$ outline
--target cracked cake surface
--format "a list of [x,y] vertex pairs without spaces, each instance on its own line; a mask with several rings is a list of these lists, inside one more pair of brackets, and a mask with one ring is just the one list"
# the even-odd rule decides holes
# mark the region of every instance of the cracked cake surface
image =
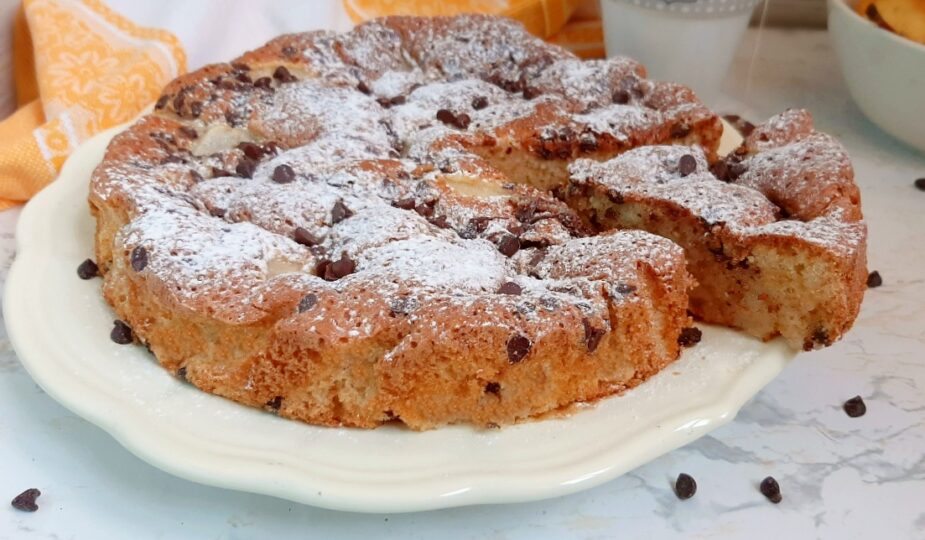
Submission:
[[[418,430],[459,422],[498,426],[624,390],[642,382],[679,356],[682,331],[692,324],[688,309],[705,320],[739,327],[766,339],[785,332],[773,326],[754,329],[710,303],[696,265],[689,272],[691,247],[660,228],[615,218],[590,204],[601,192],[610,203],[638,198],[668,202],[697,217],[696,227],[722,227],[706,236],[816,240],[827,235],[856,235],[851,242],[823,241],[855,252],[832,254],[845,272],[862,266],[864,232],[849,163],[834,141],[795,120],[776,120],[757,129],[734,155],[721,160],[715,153],[722,130],[720,119],[683,86],[647,80],[643,66],[627,58],[585,61],[527,34],[519,25],[503,18],[470,15],[447,18],[394,17],[368,22],[346,33],[316,32],[283,36],[226,64],[209,65],[169,83],[153,111],[114,139],[91,181],[90,208],[97,220],[96,251],[106,300],[164,366],[200,389],[314,424],[371,427],[396,420]],[[824,313],[814,318],[810,345],[828,345],[851,324],[844,315],[838,327]],[[831,156],[813,177],[792,166],[800,152]],[[723,264],[739,265],[754,253],[723,253]],[[683,187],[676,181],[678,154],[686,156]]]

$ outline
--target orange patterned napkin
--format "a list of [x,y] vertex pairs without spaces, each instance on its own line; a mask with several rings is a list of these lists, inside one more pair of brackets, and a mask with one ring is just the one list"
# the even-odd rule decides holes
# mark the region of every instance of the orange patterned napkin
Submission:
[[139,27],[112,11],[98,0],[23,0],[22,8],[14,25],[14,74],[19,108],[14,114],[0,122],[0,209],[24,202],[54,179],[67,157],[79,144],[99,131],[130,120],[155,99],[165,84],[186,70],[185,54],[178,40],[167,31]]

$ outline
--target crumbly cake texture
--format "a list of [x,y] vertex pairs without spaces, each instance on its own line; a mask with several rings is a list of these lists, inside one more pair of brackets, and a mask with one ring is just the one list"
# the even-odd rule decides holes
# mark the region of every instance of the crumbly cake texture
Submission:
[[781,334],[792,346],[807,350],[829,345],[842,336],[856,318],[866,285],[866,227],[862,219],[859,194],[848,157],[838,141],[813,129],[811,116],[805,111],[791,110],[779,115],[753,131],[733,154],[711,166],[699,147],[657,145],[634,149],[603,163],[580,159],[571,165],[571,183],[564,198],[596,229],[642,229],[670,239],[685,248],[688,267],[698,284],[690,296],[690,311],[705,321],[735,327],[766,340]]
[[[618,392],[643,381],[679,356],[681,331],[690,325],[689,306],[706,319],[751,329],[697,307],[694,282],[680,241],[664,231],[598,219],[592,207],[574,202],[580,188],[591,202],[612,176],[595,181],[594,166],[612,167],[624,156],[667,148],[691,153],[702,171],[711,163],[749,169],[728,184],[711,177],[711,184],[761,198],[771,216],[754,210],[728,229],[758,226],[785,245],[819,221],[817,238],[831,233],[825,220],[856,224],[863,242],[859,206],[830,189],[831,202],[815,207],[814,180],[773,179],[775,152],[786,152],[785,133],[835,142],[786,120],[755,131],[732,160],[716,161],[721,122],[684,86],[646,80],[644,67],[626,58],[585,61],[529,35],[517,23],[501,18],[471,15],[448,18],[393,17],[365,23],[346,33],[315,32],[282,36],[228,64],[211,65],[171,82],[150,114],[116,137],[92,177],[89,203],[97,222],[96,250],[105,299],[166,368],[205,391],[314,424],[371,427],[398,420],[417,430],[461,421],[484,426],[502,425]],[[849,260],[834,254],[844,272],[819,276],[845,284]],[[824,326],[828,344],[851,323]],[[693,212],[713,213],[708,193]],[[778,206],[801,221],[777,221]],[[786,203],[797,189],[808,199]],[[863,243],[854,259],[863,267]],[[839,189],[854,187],[849,175]]]

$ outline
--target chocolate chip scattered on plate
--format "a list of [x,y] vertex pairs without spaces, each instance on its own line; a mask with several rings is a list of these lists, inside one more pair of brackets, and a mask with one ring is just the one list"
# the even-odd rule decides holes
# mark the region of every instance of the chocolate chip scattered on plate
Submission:
[[862,416],[866,413],[866,405],[860,396],[856,396],[844,402],[843,408],[848,416],[854,418]]
[[38,509],[38,505],[36,503],[36,499],[41,495],[41,491],[35,488],[31,488],[24,491],[18,495],[11,501],[11,505],[18,510],[29,512],[34,512]]
[[115,320],[113,324],[113,329],[111,330],[110,337],[112,341],[118,344],[129,344],[133,342],[134,338],[132,329],[124,322],[120,320]]
[[675,484],[675,492],[678,498],[682,500],[685,500],[693,497],[697,490],[697,485],[695,480],[689,475],[685,473],[678,474]]
[[99,276],[99,270],[97,264],[93,260],[88,258],[84,261],[78,266],[77,273],[80,279],[87,280]]
[[702,331],[696,327],[683,328],[678,338],[678,343],[683,347],[691,347],[701,341],[702,337]]
[[882,285],[882,278],[878,271],[873,271],[869,273],[867,280],[867,288],[874,288],[878,287]]
[[760,492],[770,501],[775,504],[781,503],[782,498],[778,482],[773,477],[769,476],[760,483]]

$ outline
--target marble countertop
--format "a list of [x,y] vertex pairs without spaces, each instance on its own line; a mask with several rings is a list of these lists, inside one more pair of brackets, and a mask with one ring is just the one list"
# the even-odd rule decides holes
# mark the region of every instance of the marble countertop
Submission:
[[[404,515],[359,515],[316,509],[273,498],[202,486],[170,476],[128,453],[108,435],[59,406],[30,380],[0,328],[0,499],[8,500],[29,486],[42,489],[39,512],[27,514],[0,503],[0,538],[437,538],[763,538],[925,538],[925,332],[925,193],[913,188],[913,179],[925,176],[925,157],[895,142],[865,119],[849,99],[824,31],[764,31],[753,69],[748,69],[757,34],[751,30],[739,52],[718,110],[760,120],[788,107],[807,107],[815,114],[818,127],[842,139],[853,157],[870,231],[869,266],[883,275],[883,286],[869,291],[854,329],[835,347],[801,356],[745,407],[734,421],[703,438],[596,489],[558,499],[522,504],[463,508]],[[17,210],[0,213],[0,281],[4,280],[13,257]],[[680,502],[671,491],[672,479],[683,471],[695,477],[699,487],[696,497]],[[758,491],[758,483],[769,474],[779,480],[784,502],[773,506]],[[852,420],[841,410],[841,403],[861,394],[869,407],[866,415]]]

